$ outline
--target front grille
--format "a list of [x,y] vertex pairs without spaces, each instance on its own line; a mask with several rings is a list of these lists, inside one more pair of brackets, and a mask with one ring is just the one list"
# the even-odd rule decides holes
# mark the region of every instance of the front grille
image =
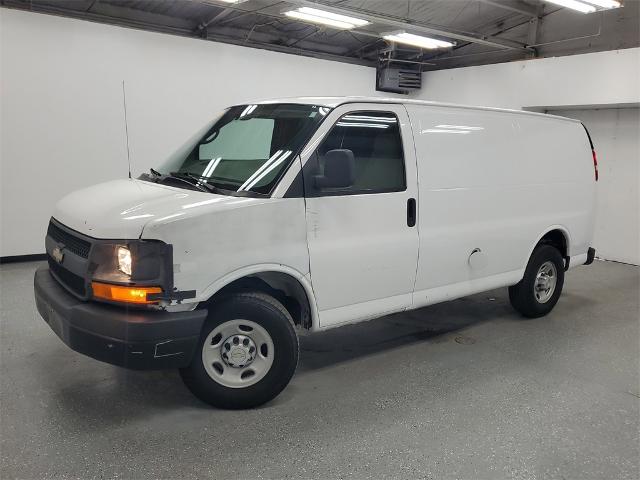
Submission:
[[71,272],[56,262],[52,257],[48,255],[48,261],[49,267],[58,280],[79,296],[84,297],[86,296],[86,292],[85,283],[83,278]]
[[68,250],[77,255],[83,258],[88,258],[89,252],[91,246],[90,242],[76,236],[60,228],[51,221],[48,228],[47,235],[57,242],[63,244],[66,250]]

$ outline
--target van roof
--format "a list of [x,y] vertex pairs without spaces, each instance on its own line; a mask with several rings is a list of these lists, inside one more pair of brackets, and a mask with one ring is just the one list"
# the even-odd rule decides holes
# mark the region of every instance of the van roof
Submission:
[[263,104],[282,103],[309,104],[334,108],[341,105],[351,103],[376,103],[403,104],[446,107],[493,111],[526,115],[539,116],[574,122],[581,123],[579,120],[553,115],[522,110],[477,106],[439,102],[408,99],[388,97],[362,96],[311,96],[307,97],[292,97],[266,100],[255,102],[247,102],[251,103]]

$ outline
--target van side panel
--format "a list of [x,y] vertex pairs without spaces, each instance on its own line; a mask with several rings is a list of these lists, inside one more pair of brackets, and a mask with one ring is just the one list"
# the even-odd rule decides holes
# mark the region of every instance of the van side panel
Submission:
[[588,139],[580,123],[551,117],[475,109],[415,105],[407,104],[416,143],[419,191],[418,210],[420,242],[419,260],[414,299],[415,307],[515,283],[521,279],[533,247],[545,232],[556,228],[565,232],[570,256],[586,253],[592,238],[595,182]]

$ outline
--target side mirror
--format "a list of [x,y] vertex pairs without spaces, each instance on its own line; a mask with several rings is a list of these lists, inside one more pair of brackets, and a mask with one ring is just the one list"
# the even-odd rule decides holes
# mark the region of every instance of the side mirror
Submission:
[[347,149],[335,149],[327,152],[324,156],[324,174],[315,176],[314,179],[316,187],[320,189],[335,188],[346,188],[352,186],[355,180],[355,160],[353,152]]

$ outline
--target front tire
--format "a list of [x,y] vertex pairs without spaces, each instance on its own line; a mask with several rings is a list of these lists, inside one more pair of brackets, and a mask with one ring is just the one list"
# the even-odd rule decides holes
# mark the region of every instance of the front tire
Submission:
[[512,306],[525,317],[536,318],[546,315],[553,309],[561,294],[564,281],[564,268],[563,259],[557,248],[549,245],[539,245],[533,252],[527,265],[523,279],[517,284],[509,288],[509,297]]
[[297,366],[299,354],[298,340],[291,317],[283,305],[270,296],[260,292],[232,294],[212,308],[203,328],[198,346],[190,365],[180,370],[181,377],[191,392],[203,401],[219,408],[240,409],[256,407],[273,399],[286,387],[293,375]]

